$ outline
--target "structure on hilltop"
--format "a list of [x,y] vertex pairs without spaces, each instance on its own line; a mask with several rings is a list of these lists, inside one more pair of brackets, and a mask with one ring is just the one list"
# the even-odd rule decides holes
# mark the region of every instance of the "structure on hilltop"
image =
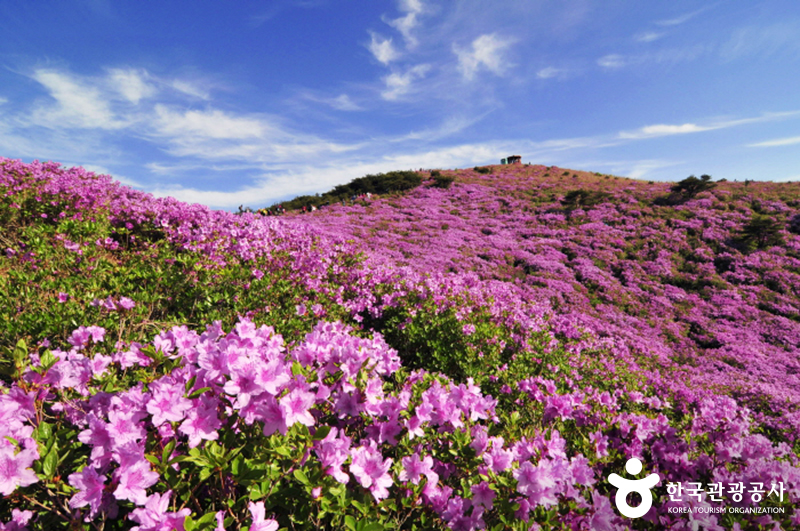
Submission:
[[521,156],[517,155],[513,155],[506,158],[502,159],[501,160],[501,164],[521,164]]

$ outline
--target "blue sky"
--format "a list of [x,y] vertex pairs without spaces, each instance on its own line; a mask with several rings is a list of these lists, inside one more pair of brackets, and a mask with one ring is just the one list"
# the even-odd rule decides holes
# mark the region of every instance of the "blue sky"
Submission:
[[43,0],[0,4],[0,155],[12,158],[50,160],[106,173],[145,191],[228,209],[244,204],[259,207],[296,194],[320,192],[365,174],[398,169],[467,167],[493,163],[510,154],[523,155],[523,161],[656,180],[676,180],[706,173],[717,179],[800,180],[800,8],[798,0],[734,1],[548,0],[337,0],[211,1]]

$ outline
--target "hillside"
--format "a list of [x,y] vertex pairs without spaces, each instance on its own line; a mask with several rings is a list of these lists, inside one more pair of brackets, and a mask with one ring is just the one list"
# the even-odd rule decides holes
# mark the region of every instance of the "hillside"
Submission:
[[[246,529],[577,529],[791,529],[800,524],[792,509],[800,499],[799,383],[800,290],[799,184],[723,183],[694,197],[665,200],[670,186],[541,166],[492,167],[489,172],[450,171],[405,192],[278,217],[230,214],[138,192],[81,169],[0,159],[0,296],[0,369],[0,525],[7,529]],[[618,515],[608,474],[622,474],[631,456],[662,477],[649,514],[635,521]],[[667,484],[765,485],[763,496],[734,499],[726,489],[723,502],[668,491]],[[709,511],[720,506],[770,509],[767,514]],[[706,512],[675,512],[674,507],[707,508]]]
[[[447,190],[425,186],[403,197],[381,200],[303,217],[301,222],[353,240],[383,260],[418,271],[476,272],[481,278],[509,281],[529,300],[549,302],[564,335],[577,335],[584,329],[605,337],[621,338],[654,361],[672,392],[692,400],[698,389],[719,389],[751,408],[759,422],[793,439],[800,430],[800,356],[800,183],[717,183],[714,188],[678,204],[658,204],[670,195],[671,183],[652,183],[543,166],[496,166],[490,175],[468,170],[444,172],[457,182]],[[769,245],[746,231],[753,221],[774,222],[781,245]],[[757,227],[756,233],[766,237],[768,228]],[[584,205],[575,196],[576,191],[584,192]]]

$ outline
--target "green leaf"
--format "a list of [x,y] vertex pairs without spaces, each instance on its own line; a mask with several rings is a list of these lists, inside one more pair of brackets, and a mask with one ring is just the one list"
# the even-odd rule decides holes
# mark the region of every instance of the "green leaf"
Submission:
[[46,371],[50,369],[54,365],[55,365],[58,360],[52,353],[49,349],[40,357],[40,366],[42,371]]
[[188,399],[193,399],[197,398],[207,391],[211,390],[211,388],[209,387],[204,387],[202,388],[197,390],[188,395]]
[[310,483],[307,476],[304,471],[300,469],[296,469],[293,473],[294,477],[302,484],[305,485],[309,485]]
[[189,393],[189,392],[193,387],[196,381],[196,374],[189,379],[185,385],[185,393]]
[[145,457],[151,464],[156,465],[160,465],[161,463],[157,457],[152,455],[147,454]]
[[53,478],[55,471],[58,461],[58,450],[56,445],[53,446],[44,459],[42,465],[42,471],[46,478]]
[[13,357],[15,365],[18,369],[24,367],[25,362],[28,357],[28,349],[26,344],[24,340],[20,339],[17,343],[15,348],[13,352]]
[[37,441],[42,442],[46,441],[51,438],[52,434],[52,425],[44,421],[39,424],[34,432],[33,436]]
[[161,464],[166,464],[173,451],[175,447],[176,443],[175,439],[172,439],[165,447],[162,453]]
[[356,522],[353,516],[349,515],[345,515],[345,526],[352,531],[355,531],[356,527]]
[[313,436],[313,440],[317,441],[325,439],[331,431],[331,426],[326,425],[318,428]]
[[352,500],[351,501],[352,505],[358,509],[362,514],[366,515],[368,511],[365,505],[354,499]]
[[381,524],[376,522],[372,522],[363,526],[362,530],[365,531],[383,531],[385,527]]

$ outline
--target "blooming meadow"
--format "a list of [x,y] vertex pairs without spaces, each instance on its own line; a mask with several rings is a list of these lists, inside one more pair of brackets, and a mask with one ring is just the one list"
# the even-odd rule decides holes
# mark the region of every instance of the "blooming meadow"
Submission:
[[[280,218],[237,215],[150,196],[78,168],[0,159],[0,380],[0,529],[131,529],[144,530],[412,529],[792,529],[800,524],[794,508],[800,498],[798,383],[800,236],[798,184],[726,183],[675,204],[658,204],[668,186],[536,166],[505,167],[489,173],[450,171],[447,186],[425,185],[399,195]],[[634,456],[661,477],[652,509],[641,519],[625,519],[614,507],[615,490],[606,480]],[[762,485],[762,494],[721,497],[675,485],[739,485]],[[700,510],[723,506],[735,508],[769,507],[773,513]],[[576,199],[573,190],[597,192]]]

